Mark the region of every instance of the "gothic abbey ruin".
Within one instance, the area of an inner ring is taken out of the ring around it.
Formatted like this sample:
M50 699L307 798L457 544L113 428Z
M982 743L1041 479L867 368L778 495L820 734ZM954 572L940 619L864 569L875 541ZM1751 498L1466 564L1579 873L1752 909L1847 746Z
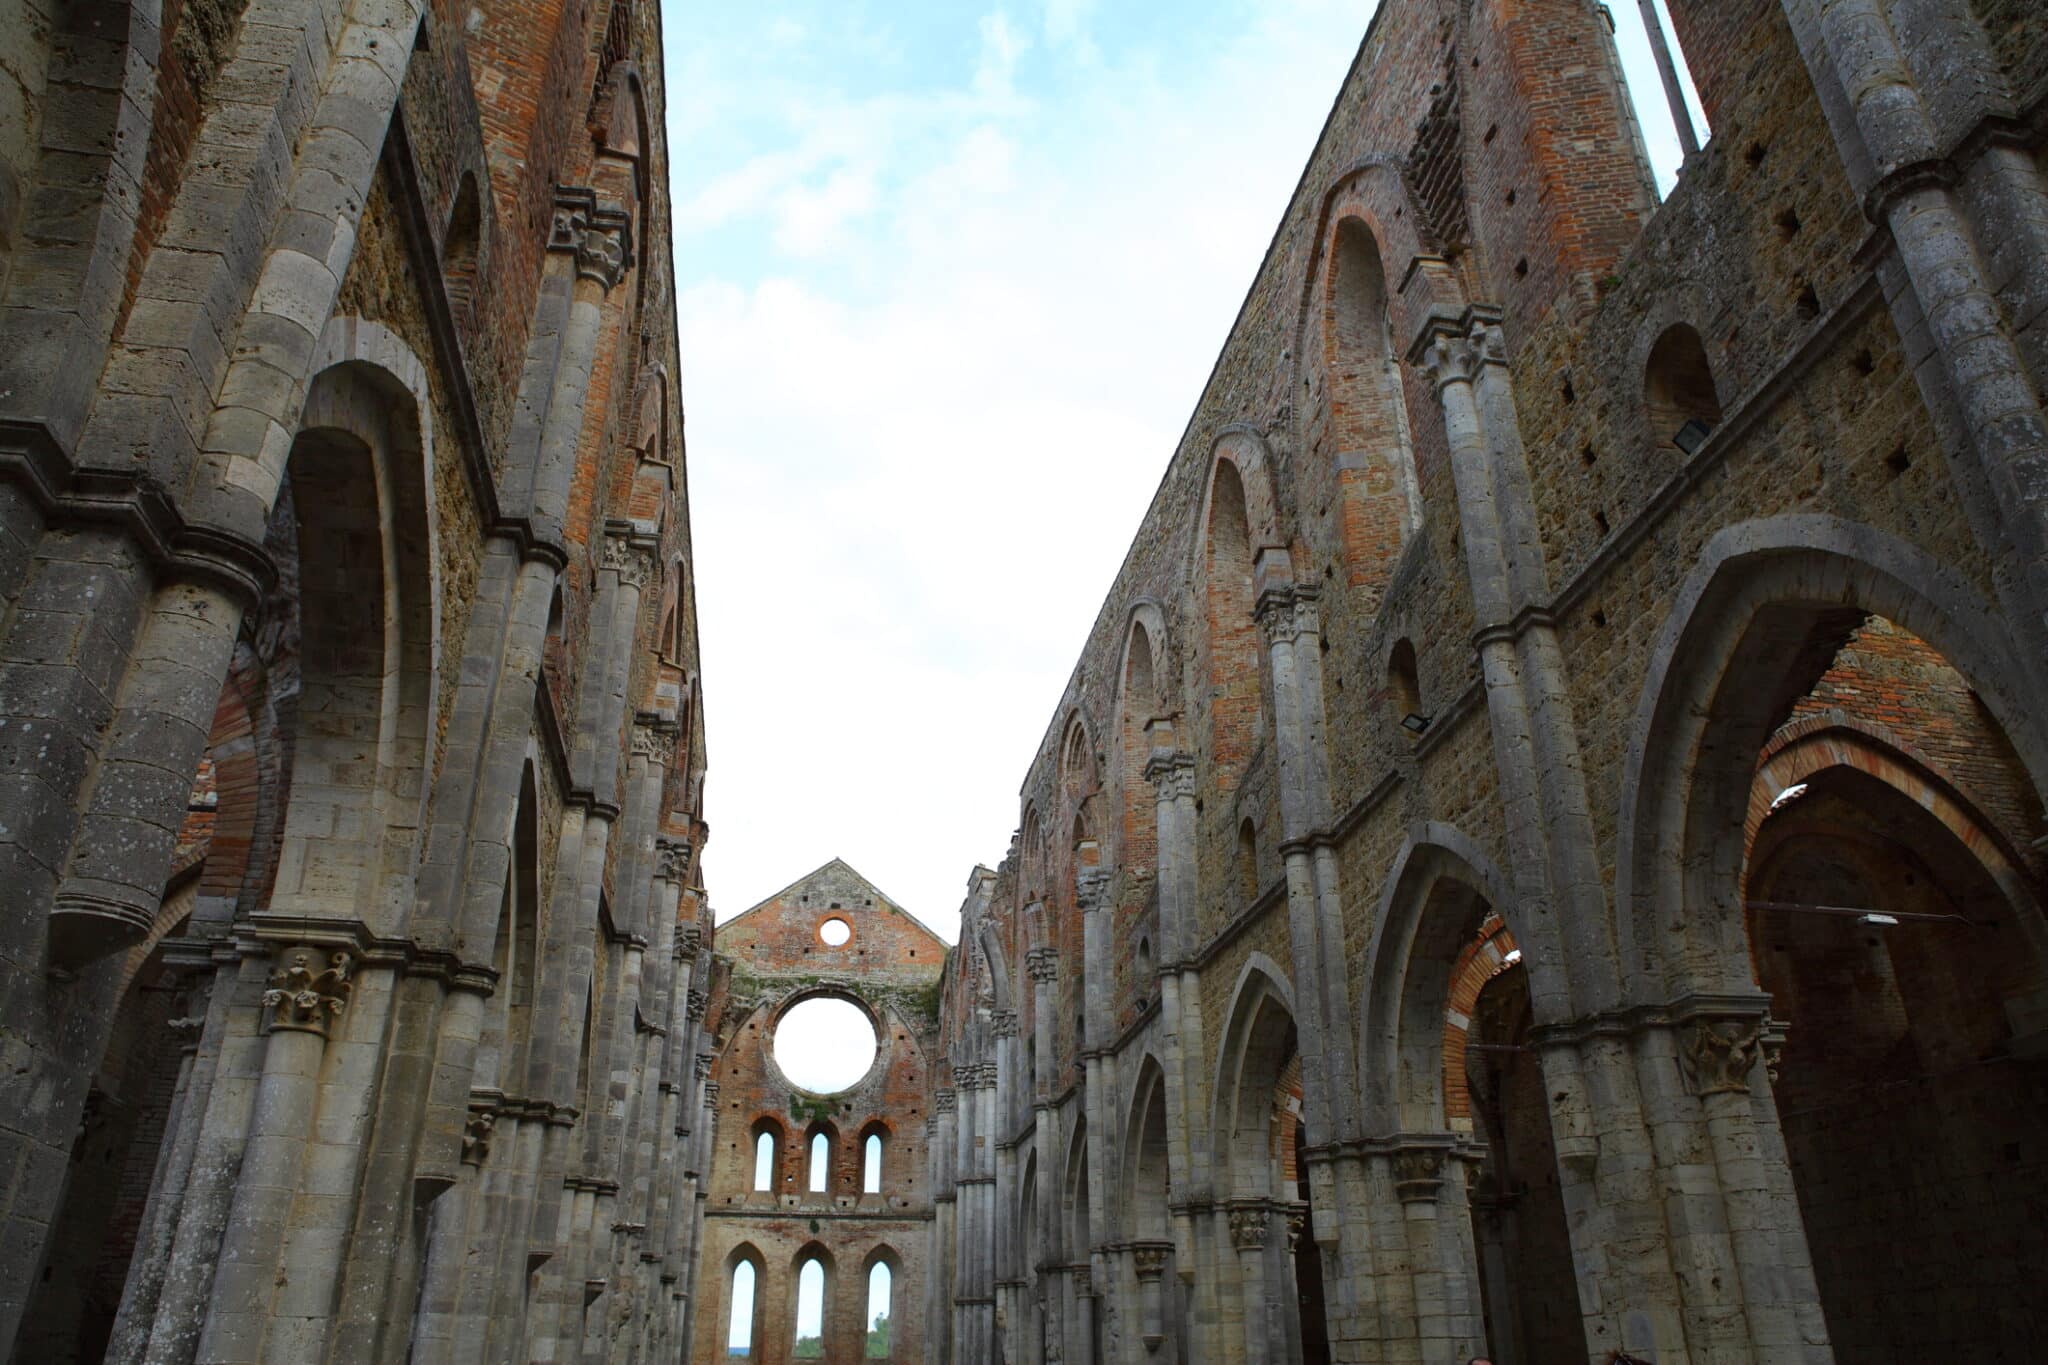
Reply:
M1109 1365L1650 1361L1660 1365L2034 1359L2048 1327L2048 414L2048 15L2035 0L1670 0L1669 87L1688 69L1706 114L1674 190L1655 193L1603 6L1593 0L1383 0L1023 782L1009 856L973 873L952 949L842 862L713 929L702 881L704 753L669 249L659 19L651 0L0 0L0 754L0 1361L190 1365L854 1360ZM799 1008L837 996L877 1035L865 1074L825 1091L786 1076L771 1040Z

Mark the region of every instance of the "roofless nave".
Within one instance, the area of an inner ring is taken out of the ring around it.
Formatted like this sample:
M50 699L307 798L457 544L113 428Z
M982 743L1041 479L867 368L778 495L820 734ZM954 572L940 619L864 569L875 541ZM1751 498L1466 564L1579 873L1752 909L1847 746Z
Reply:
M650 2L0 0L0 590L0 1002L0 1359L135 1363L712 1361L1457 1362L2029 1359L2046 1333L2044 789L2048 764L2048 20L2030 0L1669 0L1671 34L1712 130L1658 203L1601 7L1586 0L1384 0L1022 787L1018 836L997 870L976 869L951 951L838 862L712 933L700 872L705 764L671 282L662 61ZM775 1042L801 1007L857 999L877 1053L847 1089L797 1089Z

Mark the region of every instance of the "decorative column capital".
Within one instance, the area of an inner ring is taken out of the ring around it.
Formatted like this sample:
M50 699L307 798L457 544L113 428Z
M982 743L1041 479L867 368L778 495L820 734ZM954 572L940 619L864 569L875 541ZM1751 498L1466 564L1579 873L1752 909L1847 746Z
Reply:
M992 1035L998 1039L1016 1037L1019 1029L1019 1019L1016 1010L999 1009L992 1012L990 1018Z
M1753 1017L1737 1018L1696 1018L1691 1021L1679 1058L1694 1094L1703 1098L1717 1094L1746 1094L1749 1089L1748 1074L1766 1049L1766 1020Z
M949 1088L940 1088L935 1092L934 1107L936 1112L940 1114L948 1114L955 1112L956 1096L956 1090Z
M1403 1203L1433 1201L1438 1197L1443 1181L1443 1153L1435 1148L1406 1148L1393 1153L1391 1160L1396 1196Z
M679 961L693 961L702 947L702 928L697 925L689 925L679 931L676 944L675 955Z
M1173 1252L1173 1243L1166 1241L1142 1241L1133 1243L1130 1248L1135 1271L1139 1280L1153 1280L1161 1277Z
M1102 908L1107 903L1112 874L1107 870L1099 867L1085 870L1077 874L1077 902L1084 913L1092 912Z
M1070 1267L1073 1279L1074 1291L1077 1297L1086 1298L1094 1296L1091 1268L1087 1262L1078 1262Z
M481 1167L488 1158L496 1117L495 1111L489 1109L471 1110L465 1125L461 1145L461 1162L466 1165Z
M621 584L643 590L654 578L654 557L650 549L640 542L640 538L629 533L608 532L604 535L601 550L600 568L618 573Z
M1029 976L1034 982L1045 983L1055 981L1059 974L1059 950L1051 945L1031 948L1026 955L1026 969Z
M1233 1203L1228 1212L1230 1232L1233 1245L1239 1252L1255 1252L1265 1248L1268 1232L1268 1208L1262 1200Z
M675 741L673 733L657 725L636 722L632 729L631 756L647 760L659 766L665 767L672 761Z
M708 1080L711 1074L715 1059L712 1053L700 1053L695 1055L693 1067L695 1079L702 1081ZM692 995L698 994L692 991Z
M1308 1209L1306 1205L1297 1203L1288 1205L1284 1211L1284 1216L1288 1250L1292 1253L1297 1249L1308 1225Z
M680 883L686 879L690 863L692 851L690 844L684 841L657 837L656 844L657 860L656 877L661 880ZM694 955L696 944L690 945L690 954Z
M719 1094L720 1088L719 1083L714 1080L706 1080L703 1089L704 1102L707 1108L715 1107Z
M686 1002L686 1016L690 1022L702 1021L708 1006L708 999L705 993L695 989L687 991ZM710 1054L700 1054L700 1058L708 1062Z
M594 280L606 291L618 283L632 262L631 217L623 209L600 205L593 190L583 187L557 186L548 245L549 251L573 254L578 277Z
M343 1013L352 992L353 953L346 949L298 945L284 950L279 966L272 972L261 1002L267 1012L266 1028L269 1032L301 1031L327 1038L332 1024Z
M1470 309L1454 323L1446 319L1432 324L1432 331L1420 344L1420 357L1434 387L1439 390L1452 383L1473 383L1486 364L1506 364L1504 336L1494 310Z
M1159 800L1170 801L1193 798L1195 794L1197 769L1195 760L1191 754L1180 750L1154 750L1146 762L1143 776L1154 786Z
M1312 584L1293 583L1267 589L1260 594L1254 609L1255 617L1267 637L1269 646L1293 642L1305 635L1314 635L1320 631L1319 589Z

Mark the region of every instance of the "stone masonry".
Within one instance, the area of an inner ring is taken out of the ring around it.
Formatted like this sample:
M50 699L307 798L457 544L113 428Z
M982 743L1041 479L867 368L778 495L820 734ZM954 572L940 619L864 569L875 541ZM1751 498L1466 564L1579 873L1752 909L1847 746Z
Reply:
M1662 1365L2033 1359L2048 1319L2048 450L2048 15L2035 0L1672 0L1661 71L1689 151L1668 196L1651 181L1604 5L1593 0L1382 0L1021 786L1018 827L998 868L975 867L950 948L840 861L713 930L702 881L704 749L670 258L659 12L643 0L0 0L0 1046L0 1361L184 1365L724 1361L738 1321L751 1359L1109 1365L1650 1361ZM800 1090L774 1060L776 1025L817 997L848 1000L876 1033L876 1062L840 1094ZM821 1333L797 1340L805 1277L822 1285Z
M2048 824L2048 10L2014 0L1669 0L1671 85L1687 66L1706 110L1674 190L1660 200L1646 170L1604 6L1585 0L1384 0L1021 785L1019 828L1000 867L976 871L944 982L934 1095L952 1098L958 1138L933 1147L927 1362L1605 1362L1615 1350L1662 1365L2033 1358L2048 1326L2037 1274L2048 1261Z
M38 1363L674 1361L689 1335L708 1121L695 979L710 928L697 867L704 754L670 254L658 9L636 0L3 0L0 50L0 887L0 1360Z

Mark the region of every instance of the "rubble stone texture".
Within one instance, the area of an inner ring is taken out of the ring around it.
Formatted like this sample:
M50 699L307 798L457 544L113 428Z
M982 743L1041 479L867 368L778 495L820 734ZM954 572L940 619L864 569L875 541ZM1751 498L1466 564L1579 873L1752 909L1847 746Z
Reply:
M371 0L0 0L0 972L0 1362L719 1362L745 1265L754 1361L795 1359L798 1279L815 1258L826 1287L817 1359L1037 1364L1650 1361L1666 1365L2033 1359L2048 1334L2048 823L2048 14L2029 0L1667 0L1708 123L1668 197L1651 183L1603 7L1589 0L1383 0L1029 770L1009 856L971 874L954 947L837 861L714 931L700 875L704 754L669 251L659 16L651 3ZM793 1088L771 1053L785 1012L820 994L855 1000L877 1033L877 1063L839 1095ZM869 1275L890 1267L888 1344L867 1334Z

